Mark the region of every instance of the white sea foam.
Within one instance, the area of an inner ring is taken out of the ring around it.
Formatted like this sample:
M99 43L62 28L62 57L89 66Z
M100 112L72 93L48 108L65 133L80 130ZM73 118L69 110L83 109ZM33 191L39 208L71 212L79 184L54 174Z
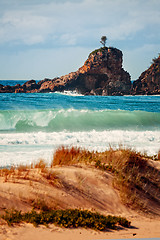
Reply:
M91 130L93 131L73 132L65 131L48 133L44 132L26 133L16 133L0 134L0 149L1 155L0 166L9 166L23 164L29 164L36 161L41 158L43 158L49 163L51 162L55 149L62 145L69 146L77 146L91 150L99 151L103 151L109 148L110 145L115 148L119 147L121 145L134 149L141 152L145 152L150 155L154 155L157 154L160 148L160 131L131 131L121 130L99 131Z
M64 90L65 91L61 92L56 91L55 93L64 95L73 96L85 96L79 93L75 90L74 91L70 91Z

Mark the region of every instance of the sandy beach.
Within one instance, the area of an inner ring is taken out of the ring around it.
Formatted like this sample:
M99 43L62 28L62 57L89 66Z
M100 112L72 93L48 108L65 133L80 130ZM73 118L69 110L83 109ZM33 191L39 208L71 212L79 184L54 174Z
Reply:
M141 217L143 216L132 217L131 215L130 219L132 220L131 228L124 228L116 230L109 230L105 232L96 231L87 229L69 229L59 228L51 224L47 229L45 226L40 226L36 228L29 224L20 224L19 226L9 227L1 223L0 230L0 240L14 240L18 239L21 240L25 240L29 239L32 240L37 239L41 240L45 239L50 240L54 239L65 240L75 240L73 239L82 240L88 240L109 239L113 239L144 238L156 238L160 237L160 219L155 219L157 220L146 218Z

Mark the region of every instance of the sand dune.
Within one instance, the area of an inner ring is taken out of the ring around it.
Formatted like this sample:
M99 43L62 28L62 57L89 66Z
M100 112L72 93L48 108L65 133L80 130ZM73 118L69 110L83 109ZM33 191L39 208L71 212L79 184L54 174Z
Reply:
M29 224L24 223L10 228L1 218L0 223L0 240L13 240L18 239L22 240L31 239L67 239L106 239L127 238L160 237L160 216L146 215L137 212L124 205L121 200L119 193L113 186L113 174L109 172L99 170L92 167L80 164L76 166L59 166L51 168L39 168L14 170L12 172L1 175L0 180L0 213L2 214L4 210L13 208L18 210L29 211L34 207L38 209L45 207L46 205L53 209L79 208L84 209L88 209L93 211L97 211L106 215L110 214L125 217L131 222L131 228L118 228L118 230L109 230L106 232L102 232L85 229L70 229L58 228L52 224L47 228L44 226L40 226L36 228ZM156 168L159 169L159 163L156 163ZM152 165L155 164L151 162Z
M0 182L0 207L1 211L6 208L13 208L24 211L29 210L36 204L42 204L44 201L50 208L75 208L90 209L107 214L120 214L125 216L130 214L130 210L129 210L121 203L118 191L115 190L112 185L112 174L95 169L83 166L83 167L66 166L64 167L55 167L52 169L48 169L44 171L44 173L42 169L34 169L23 171L20 173L17 172L18 177L13 175L9 176L5 183L3 177L1 177ZM52 175L51 179L47 179L47 174L50 172Z

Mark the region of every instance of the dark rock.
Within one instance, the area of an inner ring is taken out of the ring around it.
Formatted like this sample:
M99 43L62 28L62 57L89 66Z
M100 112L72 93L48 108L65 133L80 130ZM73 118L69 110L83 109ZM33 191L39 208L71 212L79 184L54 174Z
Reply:
M6 86L1 85L0 89L0 93L11 93L15 91L15 87L13 86L6 85Z
M21 85L20 84L16 84L15 87L15 89L21 87Z
M15 89L15 93L25 93L26 91L22 88L20 87Z
M0 93L4 92L3 91L4 85L0 84Z
M27 91L33 90L34 89L38 89L39 87L39 86L36 82L35 80L31 80L26 82L22 85L22 88Z
M54 89L54 84L52 80L45 80L47 81L42 81L42 82L39 88L39 92L52 92Z

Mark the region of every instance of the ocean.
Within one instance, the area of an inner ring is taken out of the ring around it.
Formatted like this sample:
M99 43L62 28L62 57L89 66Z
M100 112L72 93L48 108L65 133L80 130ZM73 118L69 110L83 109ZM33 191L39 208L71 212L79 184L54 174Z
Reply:
M135 150L152 156L157 154L160 149L160 96L87 96L79 95L74 92L68 92L62 93L57 92L53 93L0 93L0 167L5 167L16 166L22 164L30 164L43 158L49 164L52 160L54 151L60 146L76 146L96 151L104 151L110 147L116 148L120 146L129 147ZM25 81L0 81L0 84L8 85L14 85L18 83L22 84Z

